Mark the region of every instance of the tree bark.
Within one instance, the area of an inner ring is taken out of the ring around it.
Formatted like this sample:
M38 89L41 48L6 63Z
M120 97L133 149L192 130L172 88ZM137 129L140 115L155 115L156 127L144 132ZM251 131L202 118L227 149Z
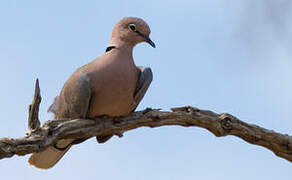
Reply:
M292 162L292 137L286 134L282 134L254 125L246 123L227 113L218 114L208 110L203 110L189 106L176 108L172 108L172 111L161 111L157 109L152 109L148 108L142 111L132 113L125 117L110 117L104 116L91 119L57 120L48 120L41 128L38 118L38 109L41 97L37 81L35 94L33 102L29 109L29 131L25 137L16 139L8 138L0 138L0 159L7 158L17 155L24 155L42 151L49 146L54 145L58 140L71 138L76 139L112 134L122 137L124 132L141 127L152 127L150 128L165 126L175 125L187 127L191 126L204 128L208 130L218 137L230 135L236 136L244 140L249 143L265 147L270 150L276 155L289 161Z

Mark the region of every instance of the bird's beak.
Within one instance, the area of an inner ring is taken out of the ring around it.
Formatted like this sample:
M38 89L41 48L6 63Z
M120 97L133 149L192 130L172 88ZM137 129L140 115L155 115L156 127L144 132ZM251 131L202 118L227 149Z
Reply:
M156 46L154 42L149 38L150 37L143 34L138 31L135 32L137 33L142 37L144 38L146 42L152 46L154 48L156 48Z
M154 42L148 37L145 37L147 43L149 44L154 48L156 48L156 46Z

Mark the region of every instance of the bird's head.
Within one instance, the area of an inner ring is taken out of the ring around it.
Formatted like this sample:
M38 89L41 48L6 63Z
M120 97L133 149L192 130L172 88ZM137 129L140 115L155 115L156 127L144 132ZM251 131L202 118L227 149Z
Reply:
M120 20L114 27L112 33L111 40L110 44L115 45L123 44L131 46L135 46L137 44L142 42L146 42L155 48L155 45L153 41L149 38L150 32L151 32L149 27L145 21L139 18L133 17L128 17Z

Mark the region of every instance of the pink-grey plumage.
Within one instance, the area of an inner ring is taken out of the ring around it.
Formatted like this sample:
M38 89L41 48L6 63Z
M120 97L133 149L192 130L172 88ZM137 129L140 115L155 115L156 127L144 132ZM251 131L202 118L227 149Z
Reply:
M76 70L65 83L59 96L55 98L54 103L50 106L49 111L53 112L56 119L93 118L100 115L119 116L124 116L134 111L144 96L152 80L152 73L150 68L137 67L134 62L132 52L135 45L141 42L146 42L155 48L155 44L149 39L150 29L146 22L139 18L130 17L121 19L113 28L110 41L106 52L98 58ZM55 165L74 143L78 143L84 141L84 139L67 139L58 141L56 145L48 148L42 152L33 154L29 160L29 164L33 165L39 168L46 169L50 168ZM96 137L101 144L106 141L112 136L112 134Z

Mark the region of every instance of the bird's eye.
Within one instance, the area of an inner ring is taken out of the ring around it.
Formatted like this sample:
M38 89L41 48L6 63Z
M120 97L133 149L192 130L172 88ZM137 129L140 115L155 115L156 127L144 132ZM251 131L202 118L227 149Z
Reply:
M130 30L135 31L136 31L136 25L134 24L129 24L128 26Z

